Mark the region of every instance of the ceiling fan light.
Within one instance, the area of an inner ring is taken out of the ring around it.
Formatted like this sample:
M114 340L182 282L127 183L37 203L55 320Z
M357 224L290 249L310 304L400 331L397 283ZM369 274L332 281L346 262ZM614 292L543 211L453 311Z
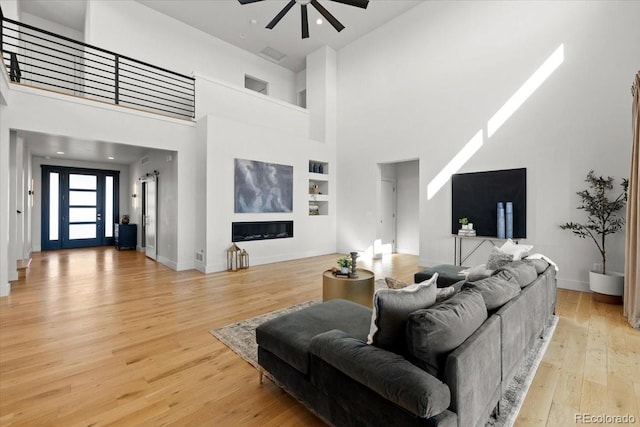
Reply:
M319 18L316 20L316 24L319 25L323 24L323 20L320 18Z

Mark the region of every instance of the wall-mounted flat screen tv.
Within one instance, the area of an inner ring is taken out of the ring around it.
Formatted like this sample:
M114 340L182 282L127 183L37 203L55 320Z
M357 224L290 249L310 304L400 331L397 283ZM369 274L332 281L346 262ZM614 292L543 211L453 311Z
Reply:
M497 237L497 202L513 202L513 238L526 238L526 168L457 174L452 175L452 207L451 230L452 234L457 234L460 228L459 219L465 217L473 224L477 236Z

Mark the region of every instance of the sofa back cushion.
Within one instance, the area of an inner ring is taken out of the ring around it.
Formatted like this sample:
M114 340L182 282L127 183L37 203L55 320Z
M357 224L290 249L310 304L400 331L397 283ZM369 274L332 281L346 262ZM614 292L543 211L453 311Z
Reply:
M503 266L497 270L494 274L498 274L501 272L507 272L515 278L521 288L525 287L531 283L537 278L537 274L536 269L530 262L526 261L514 261Z
M523 261L532 265L535 269L537 274L539 275L541 274L548 268L549 264L546 260L542 259L528 258L527 259Z
M405 328L409 314L416 310L429 307L435 303L437 294L437 288L436 283L438 275L436 272L429 280L399 289L380 289L375 292L374 297L370 331L367 343L403 355L406 349L405 336Z
M481 294L475 290L467 289L458 293L444 302L434 305L429 308L415 311L409 315L406 331L408 357L416 365L432 375L442 379L447 355L461 344L478 329L487 318L487 310Z
M467 282L463 285L463 289L475 289L481 294L488 311L492 311L500 307L515 297L520 293L520 285L512 275L506 271L502 271L490 277L474 282Z

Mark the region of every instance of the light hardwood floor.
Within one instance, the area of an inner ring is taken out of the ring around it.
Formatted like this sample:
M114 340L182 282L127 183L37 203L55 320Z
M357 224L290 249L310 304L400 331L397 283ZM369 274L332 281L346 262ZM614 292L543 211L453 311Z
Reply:
M117 251L109 247L35 253L27 278L14 283L10 297L0 298L0 425L49 425L72 426L100 425L311 426L324 424L304 407L268 381L260 386L256 370L208 333L210 329L321 296L321 273L335 263L336 254L255 267L240 272L203 275L195 271L175 272L133 251ZM591 302L589 295L560 289L558 296L560 323L520 413L517 425L574 425L574 413L609 414L631 414L640 424L640 333L626 326L619 307ZM416 256L396 255L383 260L358 263L382 277L387 275L410 281L418 268Z

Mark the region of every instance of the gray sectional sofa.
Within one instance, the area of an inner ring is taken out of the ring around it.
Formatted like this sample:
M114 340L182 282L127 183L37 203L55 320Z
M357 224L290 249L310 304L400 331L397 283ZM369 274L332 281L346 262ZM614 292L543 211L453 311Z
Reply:
M346 300L329 301L265 322L256 329L259 365L282 387L329 424L340 426L482 426L497 407L501 395L526 354L548 325L555 310L556 294L555 268L543 262L534 263L518 261L508 264L486 281L455 284L462 290L448 300L411 313L408 318L406 339L409 347L420 347L429 336L444 342L452 331L435 331L435 335L425 335L424 318L431 317L431 323L441 315L449 316L452 310L459 313L452 318L463 322L467 312L475 310L482 316L480 325L457 348L431 357L420 358L420 351L391 351L366 343L372 320L372 310ZM495 283L504 283L506 279L511 294L503 298L502 291L495 293ZM453 332L454 336L460 328L470 323L460 323Z

